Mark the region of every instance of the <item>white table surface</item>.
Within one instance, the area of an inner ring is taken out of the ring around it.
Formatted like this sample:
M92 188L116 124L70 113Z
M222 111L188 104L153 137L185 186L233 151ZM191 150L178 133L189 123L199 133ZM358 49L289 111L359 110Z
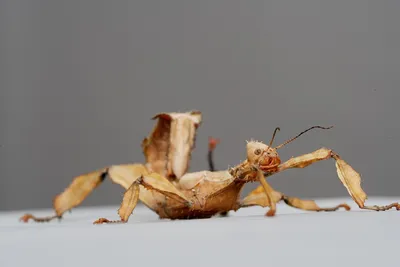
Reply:
M74 209L71 214L66 214L61 222L57 221L42 224L32 223L25 224L17 221L24 212L31 212L36 215L48 215L53 213L49 210L30 211L0 212L0 267L68 266L72 267L85 266L144 266L185 266L189 267L202 266L256 266L309 266L396 267L400 266L399 252L400 238L400 211L393 210L381 212L359 210L350 198L317 200L320 206L329 206L344 202L348 203L353 209L349 212L343 210L335 212L306 212L289 207L284 204L278 204L277 217L269 218L263 216L267 210L259 207L248 208L231 213L230 217L179 221L161 220L151 211L143 206L138 206L127 224L113 225L92 225L93 221L100 217L117 220L117 207L82 207ZM370 197L366 204L389 204L400 199Z

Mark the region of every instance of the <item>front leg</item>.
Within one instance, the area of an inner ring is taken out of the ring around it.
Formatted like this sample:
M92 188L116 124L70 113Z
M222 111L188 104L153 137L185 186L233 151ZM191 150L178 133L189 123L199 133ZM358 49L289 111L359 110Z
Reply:
M280 193L274 190L267 182L262 171L256 166L252 165L250 166L240 167L236 169L231 169L230 171L232 176L237 177L235 178L239 180L250 181L258 181L261 185L256 189L257 193L261 194L263 196L262 200L265 205L261 205L261 206L270 208L266 214L266 216L270 217L275 216L276 210L276 204L281 198ZM238 208L249 206L248 203L238 202ZM259 204L261 203L256 203Z
M388 210L394 207L398 210L400 210L400 203L394 203L384 206L365 206L365 201L367 197L361 186L361 178L358 172L355 171L348 163L341 159L339 155L335 153L331 150L326 148L322 148L310 153L306 154L290 159L282 164L278 168L278 172L284 171L284 170L292 168L304 168L318 161L334 158L338 176L341 181L354 201L356 202L360 209L372 210L379 211L383 211Z
M259 168L257 171L257 178L261 184L261 185L263 188L268 201L269 202L269 206L270 208L266 214L266 216L274 216L276 212L276 202L274 199L274 191L272 187L267 183L263 173Z

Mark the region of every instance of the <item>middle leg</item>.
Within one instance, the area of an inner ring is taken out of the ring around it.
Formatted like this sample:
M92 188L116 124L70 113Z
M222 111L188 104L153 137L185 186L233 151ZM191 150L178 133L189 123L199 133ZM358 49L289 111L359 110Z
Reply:
M120 215L120 220L109 220L105 218L100 218L94 222L94 224L111 223L126 223L136 206L138 202L140 191L140 185L144 189L154 191L174 200L179 204L188 207L192 207L192 202L179 190L169 181L165 177L160 175L157 173L152 173L148 175L142 176L134 182L132 184L127 190L124 194L122 202L118 211L119 217Z
M350 208L347 204L343 203L333 207L328 207L322 208L317 205L315 201L311 200L303 200L299 198L295 197L291 197L283 194L283 193L273 190L272 196L274 201L277 203L281 201L290 206L299 209L309 211L314 211L318 212L323 211L335 211L339 209L339 208L343 208L348 211ZM262 186L258 186L258 187L247 195L244 199L240 201L239 205L242 209L242 207L248 207L255 206L268 207L270 206L270 202Z

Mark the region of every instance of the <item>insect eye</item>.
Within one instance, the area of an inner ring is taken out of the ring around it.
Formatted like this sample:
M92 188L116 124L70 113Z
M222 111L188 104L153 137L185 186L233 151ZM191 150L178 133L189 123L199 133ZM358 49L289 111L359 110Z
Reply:
M255 155L260 155L261 153L261 149L257 149L254 151Z

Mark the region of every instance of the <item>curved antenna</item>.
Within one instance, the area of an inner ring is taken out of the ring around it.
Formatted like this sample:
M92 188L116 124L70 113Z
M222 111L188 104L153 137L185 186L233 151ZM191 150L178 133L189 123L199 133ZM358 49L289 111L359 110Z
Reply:
M312 129L316 128L325 129L330 129L334 126L325 127L319 126L313 126L305 130L296 136L288 140L280 145L276 147L275 148L275 149L279 149L291 142L298 138L298 137Z
M274 140L275 136L278 130L279 132L280 130L279 126L278 128L277 126L275 129L272 137L269 144L269 146L270 148Z

